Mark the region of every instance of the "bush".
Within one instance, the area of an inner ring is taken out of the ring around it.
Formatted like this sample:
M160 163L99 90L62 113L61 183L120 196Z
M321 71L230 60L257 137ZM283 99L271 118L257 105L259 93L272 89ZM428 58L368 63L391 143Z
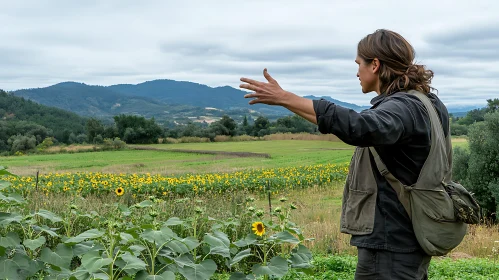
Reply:
M100 135L95 136L93 140L95 144L101 144L103 143L103 139L102 135L98 134Z
M11 136L8 140L8 144L10 144L12 153L15 153L19 151L21 152L25 152L30 151L35 149L36 145L36 138L35 136L15 135L16 136Z
M107 138L103 139L103 146L105 150L114 149L121 149L125 147L126 145L126 143L119 138L117 137L116 137L113 139Z
M452 123L451 126L451 135L457 136L461 136L469 134L468 133L468 126L459 124L457 123Z
M469 190L474 193L477 200L482 207L484 216L492 219L494 214L499 208L499 112L493 112L485 115L483 122L478 122L470 126L468 133L469 143L469 151L457 148L455 150L453 171L454 179L460 182Z
M77 135L75 140L77 140L73 143L77 143L81 144L85 143L87 139L87 135L85 134L79 134L78 137Z
M43 140L44 141L37 146L37 147L39 151L42 151L49 147L53 146L54 144L53 138L51 137L47 137Z

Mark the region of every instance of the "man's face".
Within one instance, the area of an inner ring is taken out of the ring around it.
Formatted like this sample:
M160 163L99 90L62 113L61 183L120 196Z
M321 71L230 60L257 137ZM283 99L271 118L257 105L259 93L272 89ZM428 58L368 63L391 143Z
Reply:
M358 56L355 61L358 65L358 69L357 76L359 79L362 90L363 93L367 93L378 90L378 79L377 70L378 68L376 64L377 59L370 63L366 63L363 59Z

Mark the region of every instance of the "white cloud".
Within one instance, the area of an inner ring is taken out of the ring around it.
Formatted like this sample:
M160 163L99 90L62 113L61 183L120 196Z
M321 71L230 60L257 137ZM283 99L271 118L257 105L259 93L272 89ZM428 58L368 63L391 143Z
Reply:
M360 90L354 61L357 41L379 28L386 28L399 32L413 44L417 53L417 60L435 71L434 85L447 105L469 104L485 104L485 99L497 97L499 66L496 52L499 44L498 3L494 1L420 1L416 3L384 0L376 1L261 1L228 0L208 1L16 1L1 0L0 55L0 88L7 90L48 86L58 82L73 81L104 85L123 83L137 83L155 79L169 79L184 80L215 86L229 85L238 88L240 76L262 79L261 71L265 68L287 89L302 95L328 95L346 102L368 105L373 95L363 95Z

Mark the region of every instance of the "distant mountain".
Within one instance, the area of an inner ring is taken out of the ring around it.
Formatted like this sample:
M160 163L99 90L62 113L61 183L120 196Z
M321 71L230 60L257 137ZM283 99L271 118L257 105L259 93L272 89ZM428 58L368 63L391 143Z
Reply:
M313 100L322 99L332 102L340 106L355 110L355 111L359 112L363 110L371 108L371 106L361 106L354 104L340 101L336 99L334 99L328 96L317 97L317 96L310 95L308 96L304 96L305 98Z
M177 112L190 108L183 106L177 106L173 107L169 105L154 99L146 97L137 97L124 95L102 86L91 86L81 83L69 82L65 82L44 88L29 89L14 91L13 95L26 98L48 106L52 106L76 113L83 116L89 116L103 118L110 117L120 114L136 114L148 117L153 117L164 113L171 110Z
M447 106L448 111L449 113L460 114L465 114L469 111L476 109L480 109L487 106L486 105L485 103L483 106L479 106L477 105L473 106L463 105L451 105Z
M160 121L172 120L178 123L184 123L188 121L209 122L226 114L237 120L241 120L245 114L253 118L263 115L271 119L293 114L280 106L269 106L260 104L248 105L249 99L242 98L247 92L227 86L219 87L210 87L206 85L190 82L162 79L136 84L121 84L109 86L98 86L72 82L66 82L43 88L25 89L12 92L13 95L26 98L42 104L56 107L73 112L83 116L89 116L109 119L118 114L134 114L144 116L148 118L153 117ZM358 111L370 108L369 106L362 106L337 100L327 96L320 97L309 95L304 98L313 99L323 98L336 104ZM461 108L449 108L449 112L463 112L468 111Z

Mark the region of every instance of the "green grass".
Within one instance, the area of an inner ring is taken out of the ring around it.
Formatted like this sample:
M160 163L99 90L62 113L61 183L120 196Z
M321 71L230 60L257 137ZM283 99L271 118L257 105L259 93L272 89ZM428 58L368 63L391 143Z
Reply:
M20 175L33 175L38 170L43 173L54 172L70 172L85 171L119 173L157 173L166 175L186 173L223 172L254 168L270 168L320 164L327 163L344 163L349 161L353 152L353 147L340 142L320 141L303 141L283 140L281 141L229 142L207 143L177 144L169 144L149 145L159 149L165 149L165 151L130 150L118 151L93 152L66 154L35 155L11 157L4 157L0 159L0 165L7 166L12 173ZM272 158L252 157L230 157L222 155L214 155L187 153L168 152L168 149L210 150L217 151L248 152L266 153L270 154Z
M499 279L499 265L492 260L481 258L452 260L448 258L433 258L429 267L428 276L430 280L482 280ZM313 262L314 266L313 272L309 275L291 270L282 280L300 279L305 280L353 280L357 261L356 256L346 255L328 255L324 256L316 255ZM224 280L228 279L228 276L219 275L217 279Z
M34 175L38 170L42 173L57 172L76 172L81 171L115 173L147 173L169 175L176 174L218 172L229 172L254 168L272 168L302 166L328 163L339 164L347 163L351 158L354 148L342 142L322 141L274 140L267 141L229 142L199 143L164 144L148 145L165 151L149 150L132 150L76 153L3 157L0 158L0 165L8 167L14 174L23 175ZM270 154L272 158L252 157L237 157L222 155L214 155L187 153L168 152L169 149L207 150L216 151L243 152L265 153ZM463 139L453 139L453 146L467 147L467 142Z

